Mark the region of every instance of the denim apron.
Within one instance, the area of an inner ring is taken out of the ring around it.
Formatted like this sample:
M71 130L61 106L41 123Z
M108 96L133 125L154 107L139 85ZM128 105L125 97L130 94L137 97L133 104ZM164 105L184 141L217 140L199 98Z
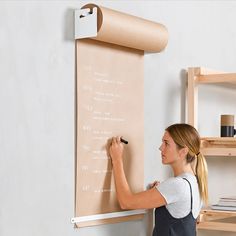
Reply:
M196 236L196 219L193 217L192 212L192 190L190 182L185 178L182 178L187 181L190 187L191 197L191 208L190 213L186 216L182 218L174 218L168 211L165 206L160 207L155 209L155 225L152 236Z

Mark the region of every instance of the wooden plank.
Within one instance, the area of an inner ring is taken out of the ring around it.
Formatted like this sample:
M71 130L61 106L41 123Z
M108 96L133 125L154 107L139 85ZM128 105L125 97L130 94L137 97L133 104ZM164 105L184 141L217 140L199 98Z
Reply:
M197 224L197 229L214 230L224 231L231 232L236 232L236 224L231 222L220 222L216 220L226 220L236 216L236 211L223 211L208 209L203 209L200 213Z
M236 156L236 138L226 137L203 137L205 138L201 138L201 150L204 155L209 156Z
M203 155L208 156L236 156L236 148L218 148L210 147L208 148L202 148L201 151L203 154Z
M188 117L188 123L192 125L196 128L197 128L198 120L197 109L198 103L197 105L198 97L198 87L196 82L197 74L198 76L200 72L200 68L188 68L188 80L187 93L188 101L187 105Z
M205 140L210 142L214 142L217 143L215 142L224 143L235 143L236 146L236 138L232 137L201 137L201 140Z
M232 223L213 222L201 222L197 224L197 229L214 230L230 232L236 232L236 224Z
M209 209L205 209L201 211L200 216L202 217L200 217L200 221L202 221L201 219L209 219L208 217L216 219L216 218L219 219L234 217L236 216L236 211L227 211L217 210Z
M236 73L228 73L226 74L217 74L205 75L201 75L197 76L197 82L200 83L236 83Z
M215 75L219 74L223 74L226 72L222 71L217 71L213 69L201 67L196 67L200 69L200 75L209 75L214 74Z

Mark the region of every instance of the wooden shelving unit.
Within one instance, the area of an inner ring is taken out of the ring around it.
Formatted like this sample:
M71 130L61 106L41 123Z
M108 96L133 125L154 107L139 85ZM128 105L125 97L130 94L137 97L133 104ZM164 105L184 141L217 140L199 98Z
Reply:
M188 100L188 123L192 125L197 128L198 120L197 101L198 103L198 84L230 84L234 86L236 85L236 73L227 73L215 71L200 67L193 67L188 69L188 83L187 92ZM236 232L236 211L223 211L208 209L202 210L198 219L197 229L214 230ZM201 152L207 157L214 157L218 156L227 157L236 157L236 138L208 137L202 137L201 140Z
M198 85L201 84L230 84L236 87L236 73L227 73L219 72L204 68L200 67L193 67L188 69L188 87L187 91L188 101L188 122L196 127L197 127L198 120L197 113L198 91Z
M231 157L232 156L236 156L236 138L231 138L223 137L225 138L215 137L203 137L205 138L201 138L201 150L204 155L210 157L218 156L222 156L226 157L227 156Z
M236 226L235 222L236 212L232 211L220 211L208 209L203 209L205 210L202 210L198 219L197 227L198 229L213 230L225 231L232 232L236 232Z

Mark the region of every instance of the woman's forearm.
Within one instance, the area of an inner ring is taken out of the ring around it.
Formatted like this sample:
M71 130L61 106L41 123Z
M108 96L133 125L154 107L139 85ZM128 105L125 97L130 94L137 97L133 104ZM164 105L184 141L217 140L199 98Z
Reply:
M113 171L115 182L116 190L117 194L117 198L122 209L128 209L130 204L129 205L132 196L132 192L131 192L124 172L123 164L122 160L116 160L113 164Z

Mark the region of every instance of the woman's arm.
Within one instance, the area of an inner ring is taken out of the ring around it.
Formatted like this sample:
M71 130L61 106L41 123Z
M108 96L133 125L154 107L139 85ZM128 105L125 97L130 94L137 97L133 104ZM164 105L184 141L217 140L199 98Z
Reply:
M156 188L154 187L146 191L141 192L137 193L132 193L129 187L124 171L122 158L123 154L124 147L122 143L120 141L120 137L115 137L117 138L112 138L112 142L110 147L109 149L109 153L112 159L114 179L115 179L115 183L117 195L117 198L122 209L146 209L159 207L167 204L164 198Z

